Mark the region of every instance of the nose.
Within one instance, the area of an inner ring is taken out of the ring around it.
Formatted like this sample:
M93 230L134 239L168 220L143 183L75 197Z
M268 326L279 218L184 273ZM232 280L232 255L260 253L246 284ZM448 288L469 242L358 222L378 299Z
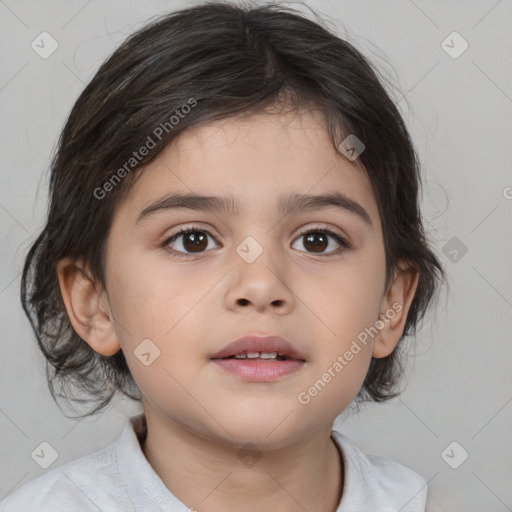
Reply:
M225 296L226 305L229 309L238 310L243 307L252 308L259 312L263 312L269 308L273 313L285 314L291 311L295 305L296 297L290 286L292 267L283 255L264 247L255 259L244 257L243 249L238 251L235 255L234 269L229 273L230 281ZM248 247L241 244L243 248Z

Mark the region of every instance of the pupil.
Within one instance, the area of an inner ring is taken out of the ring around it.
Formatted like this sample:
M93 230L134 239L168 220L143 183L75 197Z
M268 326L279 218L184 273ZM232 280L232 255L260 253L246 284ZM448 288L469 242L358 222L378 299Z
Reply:
M185 247L188 251L194 252L194 251L198 252L205 249L207 245L207 238L204 232L200 232L196 231L197 232L191 232L186 235L184 243ZM189 248L189 243L193 244Z
M311 243L313 248L313 252L322 252L326 247L326 241L327 237L324 234L320 233L311 233L306 236L306 243ZM322 241L314 243L315 236L323 240Z

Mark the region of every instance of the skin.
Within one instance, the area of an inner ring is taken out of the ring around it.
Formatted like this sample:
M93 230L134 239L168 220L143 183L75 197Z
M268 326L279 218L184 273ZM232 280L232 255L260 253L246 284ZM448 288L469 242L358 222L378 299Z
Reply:
M343 461L330 435L335 418L352 402L363 382L371 359L388 356L399 341L418 280L417 272L397 272L391 285L385 290L385 255L379 214L369 181L360 166L335 153L322 118L314 112L298 111L281 115L268 113L228 119L185 131L152 162L116 209L106 248L106 290L97 284L80 260L61 259L57 268L63 298L74 330L96 351L107 356L122 349L132 374L143 395L142 403L148 426L148 436L142 447L146 458L171 492L187 505L201 512L238 509L243 496L243 511L294 512L299 509L335 511L343 494ZM269 383L246 382L222 370L210 360L212 354L240 336L276 334L288 340L305 354L306 363L296 372ZM241 215L185 210L163 211L136 225L137 214L165 193L177 191L213 195L234 194L242 205ZM277 196L288 192L319 194L339 190L364 206L374 224L370 227L352 213L336 208L297 212L283 216L277 212ZM395 302L403 307L306 406L298 402L299 393L308 390L349 347L358 334L375 323ZM310 228L324 228L342 235L352 246L338 253L339 244L331 237L317 253L300 233ZM210 234L202 252L195 252L182 236L165 246L167 238L193 223ZM235 250L247 236L253 237L264 250L254 262L248 264ZM147 367L133 353L143 339L151 339L161 354ZM250 468L237 455L245 443L251 443L259 458ZM190 258L173 255L171 249L189 254Z

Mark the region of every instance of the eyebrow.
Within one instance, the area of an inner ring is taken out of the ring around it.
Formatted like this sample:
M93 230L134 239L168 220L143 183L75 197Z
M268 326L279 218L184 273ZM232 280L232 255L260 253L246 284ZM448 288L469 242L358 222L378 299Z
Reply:
M172 193L162 197L145 208L138 216L135 225L160 212L179 209L186 209L211 212L221 212L232 215L241 215L239 201L233 195L219 196L211 196L188 193ZM374 227L369 213L359 203L340 192L334 192L327 194L316 195L304 194L288 194L280 196L278 204L279 214L285 215L298 211L312 211L334 207L350 213L358 217L369 226Z

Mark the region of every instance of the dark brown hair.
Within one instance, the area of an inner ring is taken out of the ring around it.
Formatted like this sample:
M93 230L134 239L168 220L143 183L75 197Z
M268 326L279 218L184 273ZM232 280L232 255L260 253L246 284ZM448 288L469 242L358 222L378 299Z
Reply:
M401 262L419 271L419 284L406 320L403 337L414 333L433 299L445 271L427 243L419 207L420 170L415 151L403 119L369 62L348 42L296 10L275 3L260 6L212 2L164 14L128 37L100 68L75 103L61 133L51 167L48 221L28 252L22 274L21 301L46 360L48 381L53 399L58 382L66 398L98 405L86 414L94 414L108 405L116 391L137 400L141 395L129 371L122 350L109 357L98 354L72 329L61 295L56 270L57 261L65 257L81 257L97 283L104 287L104 248L115 210L140 173L140 168L150 163L178 134L192 127L229 117L261 112L275 105L313 108L322 113L335 149L351 133L366 145L357 162L369 176L379 209L385 245L387 285ZM357 400L383 401L399 394L393 391L400 375L399 345L388 358L373 359ZM151 148L143 157L137 150L151 143ZM82 399L72 395L77 389L84 393Z

